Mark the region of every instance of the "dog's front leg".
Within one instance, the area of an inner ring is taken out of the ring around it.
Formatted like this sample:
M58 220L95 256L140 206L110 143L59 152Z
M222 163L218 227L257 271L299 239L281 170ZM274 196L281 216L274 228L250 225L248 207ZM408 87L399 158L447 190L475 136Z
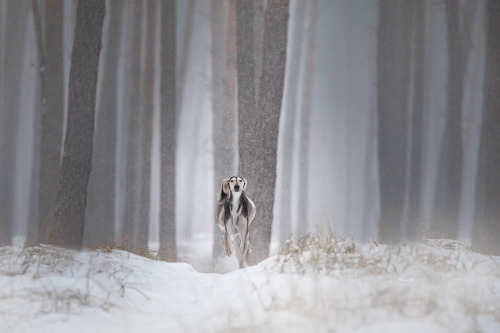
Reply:
M239 254L238 258L239 268L243 268L247 267L246 258L249 248L248 249L249 243L249 236L248 223L246 219L242 217L239 221L238 231L240 240Z
M243 268L247 267L246 260L246 254L244 254L245 248L244 243L243 245L240 237L240 242L236 241L232 236L231 238L231 242L237 255L238 264L240 269Z
M224 238L224 244L226 256L231 256L231 249L229 241L228 234L225 232L223 232Z
M247 254L250 254L251 252L251 245L250 240L250 236L248 233L247 238Z

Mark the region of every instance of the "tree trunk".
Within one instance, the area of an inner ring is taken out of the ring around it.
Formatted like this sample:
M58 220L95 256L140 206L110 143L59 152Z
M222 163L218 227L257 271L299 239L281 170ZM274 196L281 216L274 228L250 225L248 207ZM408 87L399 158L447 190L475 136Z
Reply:
M90 246L110 246L114 244L115 201L116 164L117 116L118 61L120 54L120 44L122 27L123 3L118 1L110 1L108 30L107 41L104 47L103 62L104 67L101 88L100 98L97 109L97 120L95 126L95 145L92 158L92 170L89 181L89 193L85 226L85 245Z
M147 20L145 65L144 82L144 112L142 119L144 123L142 137L142 150L141 187L138 232L138 241L139 253L144 253L148 251L149 230L150 216L150 207L151 175L153 119L154 105L155 48L156 40L156 25L157 17L156 13L157 3L155 0L151 0L147 2Z
M447 82L447 109L445 115L445 128L441 148L435 210L432 224L434 237L456 238L458 230L462 182L463 150L462 137L462 97L464 77L464 61L466 54L461 44L461 36L459 26L459 3L454 0L446 0L448 57Z
M271 237L276 174L277 146L279 123L283 91L286 56L287 32L289 12L289 0L269 0L267 6L265 16L262 77L261 81L258 107L245 109L245 104L239 106L240 150L240 175L247 177L249 197L255 202L257 209L257 215L252 225L251 240L253 241L252 252L248 259L251 264L259 262L268 257ZM239 85L238 94L245 88ZM247 131L253 135L247 136Z
M184 104L184 99L193 96L198 96L201 85L190 86L186 86L189 71L188 67L190 59L193 57L191 50L193 41L191 40L197 35L193 31L195 27L195 18L200 16L200 4L193 0L189 0L187 9L185 27L182 42L179 46L181 50L180 53L177 75L177 93L176 108L179 114L185 111ZM201 122L201 111L193 117L192 125L189 128L194 132L188 140L189 144L187 149L190 151L197 151L198 147ZM187 209L183 226L180 230L180 239L190 239L193 234L193 222L195 218L195 211L191 209ZM196 174L196 166L199 159L199 154L190 154L187 164L190 168L189 173Z
M234 156L229 152L224 152L224 147L230 147L230 142L226 143L227 117L224 117L224 106L225 102L224 87L224 78L226 62L226 30L229 35L228 21L229 11L228 9L230 1L218 0L211 0L211 11L210 24L212 41L211 48L212 72L212 110L214 157L214 174L213 185L215 198L220 188L222 179L234 174L233 166ZM212 267L214 271L218 271L219 261L225 256L224 249L223 240L220 229L217 225L217 218L220 212L221 208L214 199L214 208L215 215L213 219L213 230ZM229 127L229 131L234 131L234 127ZM232 138L231 133L229 133L228 141Z
M261 81L262 76L263 52L264 24L265 8L266 10L267 0L253 0L253 8L253 44L254 78L254 85L255 101L257 101L259 94L259 89Z
M380 191L380 202L379 233L380 239L385 242L398 242L401 238L401 227L404 222L404 207L406 168L407 130L408 117L407 113L409 81L409 64L411 44L411 30L408 17L411 12L409 8L409 2L402 2L387 0L380 0L379 5L379 25L378 29L377 58L378 80L377 86L378 120L378 148Z
M285 106L283 116L282 136L283 140L281 158L281 192L280 215L276 217L275 221L279 226L279 241L284 242L292 236L292 213L291 208L292 194L291 190L293 174L293 160L295 129L296 118L298 113L297 107L298 99L297 95L298 91L301 66L301 60L303 53L303 34L305 27L301 18L306 8L306 2L298 0L295 4L295 16L297 17L291 34L293 39L290 56L288 61L289 66L286 70L286 78L287 86L284 104Z
M11 244L12 233L15 223L15 198L16 186L15 182L16 168L16 140L18 128L21 82L20 68L22 70L24 55L24 39L28 16L28 1L7 1L5 7L4 42L1 49L2 84L0 90L0 175L0 246Z
M160 231L160 255L162 259L169 261L176 261L177 257L175 208L176 202L176 138L177 134L176 93L176 0L165 0L161 2L161 18L162 22L161 43L161 105L161 176Z
M122 232L121 247L129 251L134 251L137 246L137 224L139 213L139 206L140 172L140 138L141 132L140 128L141 110L141 89L140 85L141 81L141 40L143 28L142 10L143 6L141 0L136 0L133 4L133 21L134 28L132 34L131 45L132 51L130 63L130 90L128 98L128 131L126 161L126 187L123 224Z
M39 9L37 0L32 2L32 9L37 42L38 64L40 76L41 118L41 129L40 160L38 198L38 225L29 225L26 242L27 246L32 246L38 243L48 243L47 231L53 219L56 202L56 194L61 160L61 156L64 104L63 55L63 18L64 10L62 1L47 0L45 4L45 31L42 38Z
M316 45L315 41L318 11L318 4L317 0L313 0L309 2L307 34L305 41L305 52L302 82L304 87L300 112L301 117L300 122L299 164L299 179L297 213L297 237L303 237L309 230L308 211L308 199L309 153L309 139L312 95L313 91L314 54Z
M498 95L500 88L500 41L498 37L500 33L500 2L493 0L489 0L487 7L487 40L485 102L482 124L481 156L479 168L478 183L478 190L476 204L477 227L474 233L473 248L485 254L500 255L500 245L498 241L500 237L500 164L500 99Z
M253 27L254 7L253 0L240 0L236 2L236 23L237 45L237 66L238 104L239 168L240 176L247 178L248 181L252 182L251 175L247 173L247 166L252 162L248 153L255 145L256 136L253 130L254 126L250 123L255 120L256 105L255 86L255 63L253 55L254 42L254 31Z
M184 92L186 88L185 84L187 76L188 62L190 54L191 44L191 40L193 33L194 20L195 12L195 0L189 0L187 13L185 25L185 29L181 46L181 51L179 61L179 68L177 77L176 81L178 82L177 86L176 99L176 107L178 110L182 110L182 104Z
M411 157L409 168L409 183L408 212L406 234L404 235L406 239L416 239L418 235L417 231L419 223L423 221L423 217L421 213L422 166L422 153L423 149L422 128L424 109L423 110L424 94L424 68L425 60L424 55L425 37L425 22L424 18L425 2L419 1L411 2L413 18L414 34L413 79L413 99L410 124L409 124L411 136L409 146Z
M211 20L213 40L212 38L213 98L213 115L214 165L214 199L220 190L222 180L236 174L237 113L237 98L236 94L237 84L237 77L236 60L237 56L236 25L236 0L228 0L226 6L219 0L212 0L212 16ZM214 233L213 254L214 264L218 265L215 261L225 256L223 238L220 229L216 223L220 208L214 200L216 215L214 219Z
M65 142L57 195L57 201L50 241L55 245L76 248L82 248L88 180L90 174L93 143L96 93L99 57L101 46L102 25L105 14L105 2L98 0L79 1L77 11L72 60L70 72L67 131Z

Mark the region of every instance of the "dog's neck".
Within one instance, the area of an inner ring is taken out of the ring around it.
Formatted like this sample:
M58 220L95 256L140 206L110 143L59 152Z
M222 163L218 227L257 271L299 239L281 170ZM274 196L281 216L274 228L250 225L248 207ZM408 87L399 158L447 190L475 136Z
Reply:
M232 190L231 195L232 205L237 207L239 204L239 200L240 202L241 195L243 191L242 190L237 192L233 191Z

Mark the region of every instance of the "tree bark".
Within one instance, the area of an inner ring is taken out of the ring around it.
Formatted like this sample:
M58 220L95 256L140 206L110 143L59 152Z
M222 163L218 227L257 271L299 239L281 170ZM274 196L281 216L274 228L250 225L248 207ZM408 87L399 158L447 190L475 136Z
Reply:
M142 143L142 150L141 187L138 232L138 241L139 253L144 253L148 251L150 212L150 204L151 200L150 195L151 188L152 142L153 122L154 100L154 83L156 31L156 27L157 15L156 17L157 4L156 0L151 0L147 2L147 20L145 65L144 82L144 113L142 117L143 124Z
M70 74L67 129L57 195L57 203L50 238L52 244L73 248L82 248L88 180L90 174L93 143L95 112L96 89L103 20L105 15L105 2L98 0L79 1L77 11L74 44Z
M481 147L481 156L479 168L476 206L477 228L475 228L472 247L476 250L486 254L500 255L500 245L498 241L500 237L500 164L500 99L498 95L500 88L500 41L498 37L500 33L500 1L490 0L487 5L487 40L486 59L485 104L483 113Z
M404 221L404 206L406 171L407 130L408 116L407 112L409 83L409 64L411 45L410 41L411 33L409 14L409 2L403 2L388 0L380 0L379 5L379 25L378 29L377 58L378 81L377 86L378 130L378 148L380 191L380 199L379 236L381 241L394 243L401 240L401 232Z
M95 145L92 158L92 170L89 181L89 194L86 215L84 238L86 246L110 246L114 244L115 203L116 194L115 189L116 175L117 112L118 64L117 60L120 56L120 44L122 27L123 3L118 1L109 1L109 20L107 40L103 50L103 63L104 67L101 88L100 98L97 109L97 120L95 126Z
M254 72L254 85L255 101L258 101L260 83L261 83L262 74L263 52L263 47L265 10L267 4L267 0L253 0L253 24L252 22L253 29L253 50Z
M191 45L191 41L193 33L195 10L196 5L195 0L189 0L186 19L185 25L185 29L181 46L181 51L179 60L179 68L177 78L176 80L178 83L177 87L176 106L178 110L182 110L182 105L184 92L186 88L185 85L188 69L187 67L190 54Z
M161 182L160 227L160 256L163 260L172 261L176 261L177 257L175 207L176 209L176 138L177 134L176 95L176 0L167 0L161 2L162 31L161 36L161 61L162 65L161 74L161 158Z
M309 169L309 146L311 107L313 89L314 56L316 44L315 40L317 23L318 9L318 5L317 0L313 0L309 2L307 34L305 45L305 53L303 69L303 87L304 87L300 112L300 132L299 155L299 186L297 212L297 236L302 237L309 231L308 210L308 197Z
M412 79L413 81L413 107L411 111L411 119L409 124L411 135L409 146L411 157L410 164L409 185L408 212L406 234L403 236L407 239L416 239L418 235L417 231L419 223L423 221L423 217L421 213L422 168L422 153L423 149L422 128L424 109L423 110L424 94L424 74L425 57L424 53L425 39L425 22L424 18L425 6L425 2L419 1L411 2L412 8L412 14L414 30L414 44L413 67Z
M239 168L240 176L250 178L250 174L246 174L247 171L246 166L252 162L248 153L255 145L256 137L251 122L255 120L256 95L255 92L255 62L253 57L254 37L253 21L254 13L254 7L253 0L241 0L236 2L236 23L237 45L237 58L238 104ZM251 182L254 179L246 179Z
M459 26L459 3L453 0L446 0L448 57L447 82L447 109L445 115L445 128L441 148L435 208L432 224L432 232L435 237L443 237L455 239L458 231L462 178L463 153L462 134L462 97L464 77L464 59L466 55L461 44L461 36Z
M130 63L130 90L128 98L128 131L126 161L126 181L125 206L122 232L121 247L129 251L135 251L137 246L137 238L138 236L137 223L139 215L139 207L140 171L141 166L140 159L140 155L141 115L142 111L141 102L142 95L141 84L141 52L143 24L142 13L142 2L139 0L133 2L133 21L134 28L132 34L131 45L132 51Z
M25 43L24 39L28 16L28 1L8 1L5 5L5 26L4 39L1 52L1 64L2 84L0 90L0 193L0 246L10 245L16 216L15 208L16 176L16 140L19 118L20 91L22 77L19 72L22 66Z
M249 262L253 264L261 261L268 256L271 237L276 174L277 142L284 81L286 57L287 32L289 12L289 0L270 0L267 5L265 16L262 75L258 107L251 108L251 104L245 109L246 104L239 104L240 175L247 178L249 183L248 188L249 197L255 202L257 209L257 215L252 225L251 239L252 243L252 252L249 256ZM238 93L243 92L244 88L239 84ZM240 56L240 49L237 54ZM240 43L238 35L238 45Z
M56 201L56 194L60 170L64 105L63 55L63 1L47 0L45 4L45 32L42 34L37 0L32 2L32 10L37 41L38 65L40 77L41 119L40 165L39 174L38 201L38 224L28 226L26 246L32 246L38 243L47 243L48 239L47 230L52 222Z
M290 67L286 69L287 92L284 103L286 107L283 114L282 139L283 137L281 164L281 192L280 215L276 217L276 222L279 226L279 238L281 242L284 242L292 237L292 212L291 208L292 192L291 192L293 173L294 149L295 127L296 119L298 112L298 96L297 98L300 77L301 61L304 52L302 47L303 35L305 27L301 18L306 8L306 1L296 1L294 10L297 18L293 27L292 35L293 41L290 57L288 61Z
M237 78L236 59L237 55L236 26L236 0L228 0L224 6L224 1L213 0L211 24L212 28L212 56L213 108L213 117L214 167L214 199L220 190L222 179L227 178L236 174L237 115ZM225 256L223 238L220 229L216 223L220 208L214 200L215 209L213 254L214 264L217 265L216 261Z

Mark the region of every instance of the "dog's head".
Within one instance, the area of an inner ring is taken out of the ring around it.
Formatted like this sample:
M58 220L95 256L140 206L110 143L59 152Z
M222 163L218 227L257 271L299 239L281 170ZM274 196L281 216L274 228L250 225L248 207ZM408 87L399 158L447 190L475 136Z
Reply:
M225 201L226 200L230 198L231 198L231 193L234 192L238 192L243 191L245 188L246 190L247 182L245 178L234 176L233 177L224 179L222 181L221 188L220 192L218 196L218 201L219 205L223 205Z
M238 192L242 191L246 189L247 183L246 179L243 178L238 176L234 176L229 179L229 185L231 192Z

